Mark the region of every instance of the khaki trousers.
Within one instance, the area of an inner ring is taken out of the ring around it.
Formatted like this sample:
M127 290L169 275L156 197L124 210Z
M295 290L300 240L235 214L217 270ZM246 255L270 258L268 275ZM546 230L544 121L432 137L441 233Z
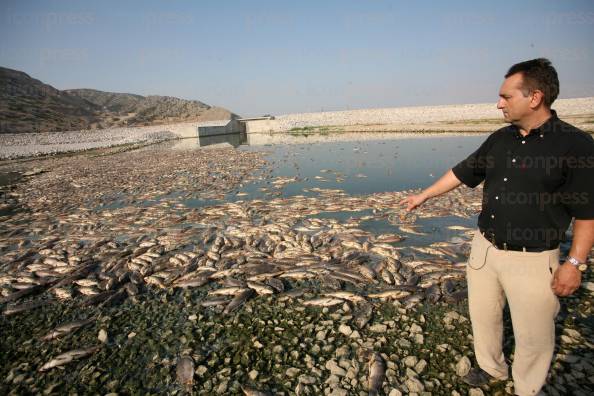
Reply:
M538 393L545 382L552 358L555 341L555 332L554 319L559 310L559 303L551 288L552 275L559 265L559 248L540 252L525 252L498 250L477 230L472 243L467 269L469 305L474 341L474 350L479 366L491 375L499 379L508 379L508 367L505 361L502 349L503 333L503 309L507 300L511 314L515 343L515 349L512 370L516 395L534 395Z

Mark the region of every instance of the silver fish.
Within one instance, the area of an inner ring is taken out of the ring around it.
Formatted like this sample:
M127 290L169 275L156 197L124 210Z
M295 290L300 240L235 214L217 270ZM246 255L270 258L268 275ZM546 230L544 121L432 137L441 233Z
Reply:
M88 348L72 350L57 356L42 366L39 370L41 372L46 371L52 368L62 366L73 361L90 355L98 351L102 347L96 346Z
M86 325L91 323L95 321L95 317L91 317L86 319L77 321L69 322L58 326L45 335L39 338L44 341L48 341L65 335L73 332Z

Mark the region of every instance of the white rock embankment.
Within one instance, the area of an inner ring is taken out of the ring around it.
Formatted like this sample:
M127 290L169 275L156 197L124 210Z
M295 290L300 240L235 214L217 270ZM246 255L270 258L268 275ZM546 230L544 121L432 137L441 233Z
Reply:
M152 143L187 136L188 132L194 130L197 123L181 123L165 125L140 127L115 128L96 130L68 131L64 132L34 133L6 134L0 134L0 159L10 159L85 150L137 143Z
M485 103L483 104L473 104L390 108L324 112L288 114L276 116L275 131L288 131L295 128L322 126L343 126L377 124L409 125L438 123L443 122L456 122L470 120L502 119L501 111L497 109L495 103ZM555 102L553 107L561 116L594 114L594 97L586 98L560 99Z

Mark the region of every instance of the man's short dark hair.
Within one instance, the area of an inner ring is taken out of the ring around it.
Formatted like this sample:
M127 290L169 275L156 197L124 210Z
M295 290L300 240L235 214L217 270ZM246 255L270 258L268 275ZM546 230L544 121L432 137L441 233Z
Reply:
M525 97L536 90L540 90L544 95L544 104L550 108L552 104L556 99L559 93L559 82L557 72L548 59L543 58L539 58L518 63L514 65L510 68L505 76L507 78L517 73L522 73L523 77L523 85L522 90Z

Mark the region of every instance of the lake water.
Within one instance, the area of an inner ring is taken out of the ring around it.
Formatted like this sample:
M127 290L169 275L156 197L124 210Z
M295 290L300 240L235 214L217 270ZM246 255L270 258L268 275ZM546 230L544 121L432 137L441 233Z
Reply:
M455 135L435 134L414 136L391 133L366 133L362 134L338 134L305 136L297 135L241 135L237 134L195 139L187 139L168 145L171 149L211 148L229 146L248 151L263 151L272 165L271 172L272 182L276 178L297 178L278 189L279 196L286 197L297 195L315 195L306 190L313 188L340 189L351 195L357 195L419 188L423 188L435 182L442 174L478 148L489 134ZM245 185L233 194L228 194L227 200L262 199L267 192L259 189L272 187L269 180ZM190 206L203 206L204 202L193 201L186 203ZM238 191L241 196L233 197Z

